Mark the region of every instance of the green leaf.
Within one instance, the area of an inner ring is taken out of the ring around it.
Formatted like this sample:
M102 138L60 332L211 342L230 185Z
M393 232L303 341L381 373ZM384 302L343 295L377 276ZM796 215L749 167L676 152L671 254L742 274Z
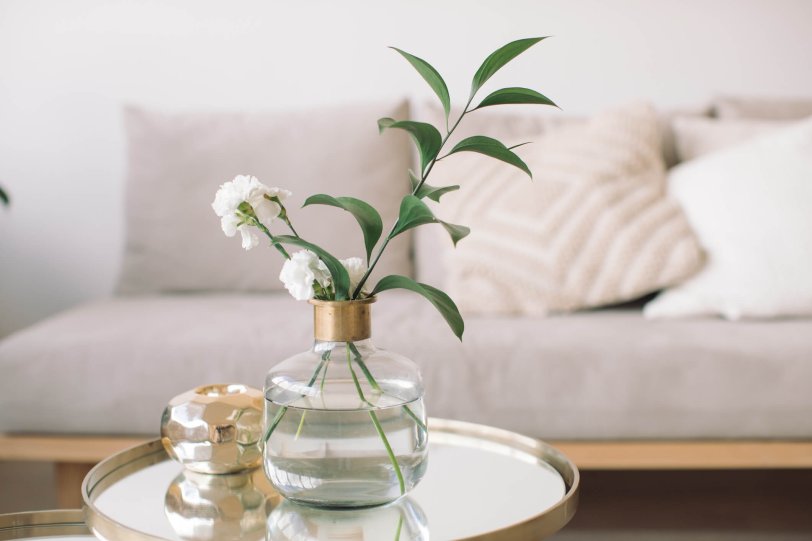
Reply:
M402 200L400 207L398 221L390 236L392 238L412 228L422 225L432 223L436 223L436 219L431 211L426 204L414 195L407 195Z
M417 192L415 196L421 199L427 197L439 203L441 195L461 189L459 185L440 187L431 186L424 183Z
M413 66L429 85L438 97L444 109L447 120L450 113L451 105L449 92L446 84L437 70L424 60L395 47L390 47L400 54Z
M553 101L538 92L530 89L518 87L510 87L494 91L484 99L474 110L489 106L508 104L533 104L557 106Z
M281 235L282 236L273 236L276 241L283 244L289 244L310 250L316 254L325 264L331 273L333 285L335 292L335 300L349 300L350 279L347 271L337 258L333 256L325 250L314 244L297 237Z
M391 128L403 129L411 135L417 146L421 157L421 171L424 171L427 165L436 158L442 145L442 137L440 133L433 125L427 123L405 120L407 121L396 121L391 118L383 118L378 121L379 131L382 132L386 129Z
M8 206L10 202L10 199L6 192L4 191L2 187L0 187L0 202L5 205Z
M421 199L427 197L439 203L441 195L461 189L459 185L440 187L436 187L423 183L418 190L417 188L420 184L420 180L410 168L409 173L409 177L412 188L413 195Z
M472 98L485 82L507 63L520 54L535 44L547 37L539 37L516 40L498 49L487 57L475 74L472 83L471 96Z
M520 169L526 173L532 178L532 174L529 168L517 155L496 139L484 136L473 136L460 141L449 153L449 155L459 152L468 151L480 153L502 161L512 165Z
M377 243L383 231L383 223L380 215L376 209L362 200L350 197L334 197L324 194L318 194L308 198L305 202L303 206L307 206L316 204L327 205L340 208L352 214L358 223L363 233L367 262L369 262L372 250Z
M426 284L419 283L407 277L398 275L390 275L381 279L374 288L371 294L372 295L391 289L408 289L421 295L434 305L446 321L456 336L461 340L464 330L464 322L457 307L451 298L443 292L433 287Z
M466 236L470 233L470 229L464 226L452 224L437 219L427 205L417 197L413 195L406 195L401 202L399 217L396 226L390 236L392 238L412 228L422 225L434 223L441 224L449 234L455 246L457 242Z
M464 238L470 234L470 228L461 225L451 224L443 221L437 220L446 230L449 234L455 247L459 241Z

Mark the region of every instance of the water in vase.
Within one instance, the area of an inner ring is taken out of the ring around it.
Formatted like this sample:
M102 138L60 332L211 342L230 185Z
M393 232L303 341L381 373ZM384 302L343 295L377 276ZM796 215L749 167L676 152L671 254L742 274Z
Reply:
M388 389L385 382L381 382L382 392L366 393L364 402L359 402L357 387L352 380L334 380L329 383L330 393L319 393L317 397L303 396L278 387L271 387L266 391L265 425L269 434L265 447L264 464L267 475L281 493L289 499L315 505L339 507L360 507L384 504L399 498L420 481L426 469L427 436L422 398L406 402L397 398L398 389Z

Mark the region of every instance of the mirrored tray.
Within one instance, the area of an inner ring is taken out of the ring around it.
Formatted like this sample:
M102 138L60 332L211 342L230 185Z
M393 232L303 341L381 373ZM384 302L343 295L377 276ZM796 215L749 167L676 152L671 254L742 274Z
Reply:
M50 541L77 541L96 540L85 524L82 511L78 510L54 510L16 513L0 515L0 540L23 540L46 539Z
M388 506L358 510L326 510L302 506L286 501L275 492L260 469L241 474L211 475L191 473L169 459L158 439L115 455L97 465L85 478L82 489L88 526L99 538L109 541L175 541L180 540L213 541L243 540L300 541L331 539L375 540L450 540L513 541L542 539L560 530L575 515L580 477L576 468L565 456L544 442L508 431L475 424L431 418L429 466L424 480L407 496Z

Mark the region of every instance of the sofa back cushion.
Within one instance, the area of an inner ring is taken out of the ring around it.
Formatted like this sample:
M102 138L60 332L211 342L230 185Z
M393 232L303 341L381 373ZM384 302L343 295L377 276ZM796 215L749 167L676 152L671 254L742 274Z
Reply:
M118 290L121 294L203 291L267 291L284 289L278 277L282 262L277 251L263 245L245 253L238 238L225 238L211 204L218 186L239 174L255 175L265 184L290 189L294 194L286 203L294 225L301 236L320 245L338 257L364 256L362 233L350 214L337 209L319 206L300 208L306 197L318 193L361 198L377 208L388 227L397 217L400 200L409 188L407 172L411 159L410 143L405 135L395 132L379 136L375 119L384 116L403 118L409 113L406 102L394 105L370 104L292 112L260 113L207 112L170 114L129 107L125 113L129 160L126 197L126 244ZM375 274L412 274L410 236L402 235L391 243ZM273 232L285 233L283 227Z
M677 155L680 162L689 161L709 153L720 150L781 129L790 125L793 121L738 118L722 119L691 117L676 117L673 122L673 129L675 136Z
M801 119L812 115L812 98L782 98L731 96L722 96L715 99L714 112L717 117L725 119L734 118L755 118L777 120L786 120Z

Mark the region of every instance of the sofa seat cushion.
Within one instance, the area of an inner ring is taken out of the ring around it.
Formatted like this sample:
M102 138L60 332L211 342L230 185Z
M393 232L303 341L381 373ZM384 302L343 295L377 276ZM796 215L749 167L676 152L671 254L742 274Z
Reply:
M373 309L373 333L377 344L413 357L422 367L430 415L486 423L548 439L689 438L812 438L812 393L807 392L812 372L812 319L732 323L714 319L648 322L635 310L606 310L546 318L469 317L463 343L458 342L428 302L408 292L386 292ZM310 346L312 309L282 293L262 295L201 295L116 298L82 306L8 337L0 345L0 372L4 377L0 398L0 432L158 434L162 408L171 397L195 386L216 382L241 382L261 388L268 367Z

